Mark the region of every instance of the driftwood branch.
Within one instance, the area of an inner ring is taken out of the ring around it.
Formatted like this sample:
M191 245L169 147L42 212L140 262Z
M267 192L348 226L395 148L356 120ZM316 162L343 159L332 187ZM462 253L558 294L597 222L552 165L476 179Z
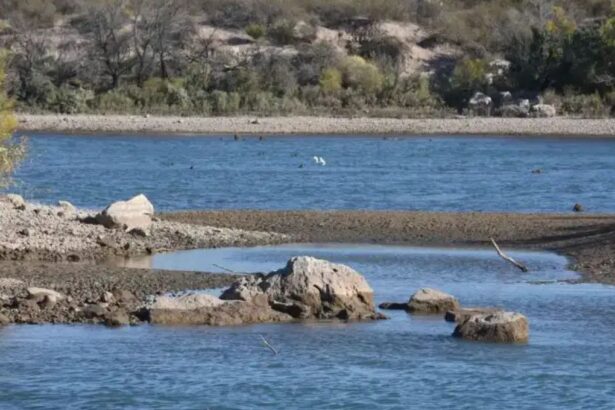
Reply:
M236 272L230 269L229 269L217 264L212 264L212 266L219 268L226 271L230 273L236 273Z
M528 268L523 264L517 261L511 257L505 254L499 247L493 238L490 238L491 242L493 245L498 255L503 259L509 262L524 272L528 272Z
M266 340L264 336L260 335L261 338L264 345L268 348L276 355L278 354L278 351Z

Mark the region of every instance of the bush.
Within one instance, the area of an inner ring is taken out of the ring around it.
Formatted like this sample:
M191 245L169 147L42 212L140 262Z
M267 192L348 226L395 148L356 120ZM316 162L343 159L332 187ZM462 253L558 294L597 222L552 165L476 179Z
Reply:
M561 108L562 114L577 115L586 118L601 118L609 115L610 107L604 104L599 94L597 93L588 95L576 94L569 92L562 99Z
M343 83L344 87L356 89L366 94L377 94L382 88L384 79L377 66L369 62L358 56L352 56L344 59L341 64L341 68Z
M77 89L66 86L63 86L56 89L46 108L54 112L64 114L71 114L82 113L88 110L88 104L94 97L92 92L78 88Z
M116 90L115 90L98 95L92 102L92 107L99 111L117 113L129 113L133 112L136 106L135 101L123 92Z
M333 94L338 92L342 87L342 73L338 69L334 68L329 68L324 70L321 76L319 81L320 89L323 93L328 94Z
M268 31L268 37L275 43L279 45L288 45L296 43L295 31L295 27L296 23L291 20L281 20L273 25Z
M264 37L266 33L266 28L262 25L257 23L253 23L249 25L248 25L245 30L246 34L247 34L255 40L259 40L260 38Z
M211 100L212 111L217 114L228 114L237 112L240 108L241 99L239 94L235 92L228 93L223 91L216 90L210 94Z

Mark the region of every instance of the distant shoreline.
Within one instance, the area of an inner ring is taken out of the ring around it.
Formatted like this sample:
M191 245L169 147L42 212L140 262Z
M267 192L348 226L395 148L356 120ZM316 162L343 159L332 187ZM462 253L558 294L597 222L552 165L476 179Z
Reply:
M437 119L406 119L361 117L357 118L315 117L304 116L272 117L241 116L235 117L194 117L118 115L40 115L18 114L19 132L54 132L72 134L135 134L139 133L193 135L224 135L228 134L251 135L383 135L410 136L539 136L562 137L615 137L615 119L579 119L563 117L533 119L482 117L451 118Z

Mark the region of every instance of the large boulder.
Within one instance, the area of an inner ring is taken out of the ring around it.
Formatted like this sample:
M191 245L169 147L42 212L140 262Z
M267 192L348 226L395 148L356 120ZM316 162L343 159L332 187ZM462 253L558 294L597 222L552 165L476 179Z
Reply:
M375 310L373 299L373 291L363 276L347 266L305 256L291 258L284 269L267 274L242 278L223 293L221 300L240 300L257 304L265 302L274 309L300 319L339 319L348 320L377 319L382 317Z
M152 223L152 217L154 214L154 207L144 194L140 194L126 201L118 201L111 204L95 217L96 221L100 224L108 228L120 228L129 231L133 229L139 229L148 232Z
M209 308L219 306L225 302L214 296L205 294L187 294L189 295L175 296L157 296L154 301L150 306L150 309L173 310L191 310L203 308Z
M556 109L553 105L543 104L537 104L533 106L532 106L531 110L534 117L543 118L555 117L556 115Z
M438 290L427 288L423 288L416 292L410 299L408 303L408 311L415 313L432 314L439 314L444 313L450 310L454 310L459 309L460 306L458 300L453 296Z
M457 326L453 332L453 336L468 340L477 341L493 342L512 343L524 343L528 341L529 337L529 326L527 318L522 314L514 312L502 312L472 315Z
M0 314L0 326L4 325L8 325L10 323L10 319L5 315L1 313Z

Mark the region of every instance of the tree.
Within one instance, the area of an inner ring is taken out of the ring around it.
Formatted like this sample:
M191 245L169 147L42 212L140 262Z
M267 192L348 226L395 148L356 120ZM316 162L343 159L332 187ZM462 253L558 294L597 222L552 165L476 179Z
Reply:
M5 82L6 78L5 71L5 66L7 54L4 52L0 52L0 186L7 184L10 175L17 165L25 150L25 144L22 142L17 143L13 140L12 136L17 124L16 120L12 113L12 105L5 92Z
M149 0L148 7L153 11L153 15L151 16L152 44L159 66L160 77L164 79L169 79L169 61L176 59L178 50L182 49L185 38L191 34L189 23L186 12L186 6L183 0Z
M89 11L88 23L87 27L91 38L93 49L94 59L101 63L102 72L112 78L110 88L113 89L117 87L122 77L130 71L131 67L131 53L129 33L127 32L126 27L128 20L125 10L125 2L122 0L106 0L93 6Z

